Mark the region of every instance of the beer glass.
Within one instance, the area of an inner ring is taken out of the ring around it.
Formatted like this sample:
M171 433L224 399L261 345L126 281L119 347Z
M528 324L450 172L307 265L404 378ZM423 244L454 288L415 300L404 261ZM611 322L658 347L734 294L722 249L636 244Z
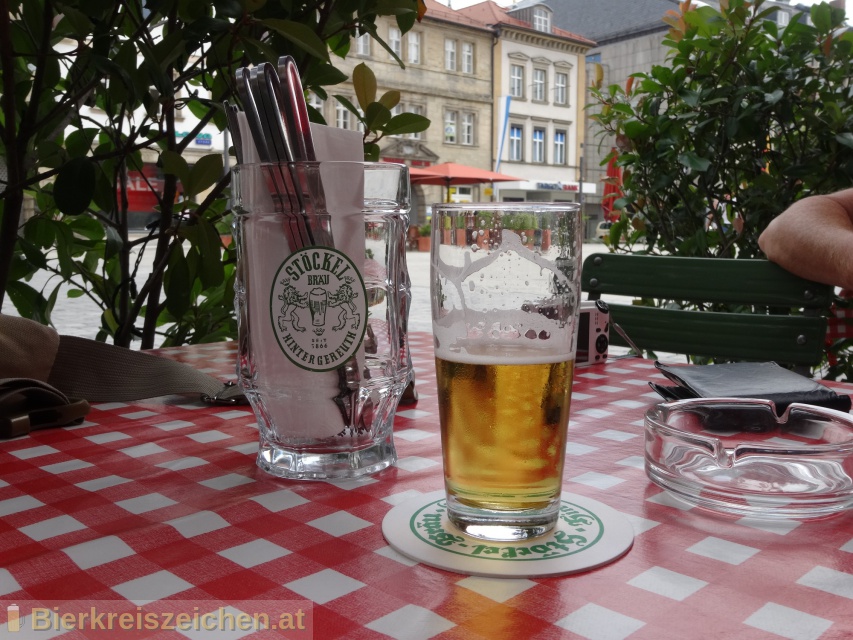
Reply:
M559 510L580 302L581 226L578 204L503 202L432 205L431 297L447 509L450 522L468 535L496 541L521 540L546 533L555 526Z
M410 191L407 167L401 164L328 161L316 162L242 164L234 168L234 235L238 253L235 302L238 318L238 379L257 417L260 439L257 466L274 475L291 479L328 479L351 478L379 471L396 462L392 420L401 395L412 376L406 326L411 292L405 256Z

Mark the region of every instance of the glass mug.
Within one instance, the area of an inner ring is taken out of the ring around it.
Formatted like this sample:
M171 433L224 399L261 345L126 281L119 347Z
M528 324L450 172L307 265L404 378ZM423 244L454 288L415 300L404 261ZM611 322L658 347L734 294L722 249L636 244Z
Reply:
M450 522L471 536L498 541L522 540L546 533L555 526L559 512L580 303L581 222L577 203L514 203L433 204L431 266L432 310L447 509Z
M238 318L238 379L258 419L260 446L257 465L273 475L291 479L350 479L382 470L396 461L392 422L401 395L413 376L406 327L411 295L405 252L410 190L407 166L401 164L323 161L315 162L241 164L234 168L234 236L238 252L235 302Z

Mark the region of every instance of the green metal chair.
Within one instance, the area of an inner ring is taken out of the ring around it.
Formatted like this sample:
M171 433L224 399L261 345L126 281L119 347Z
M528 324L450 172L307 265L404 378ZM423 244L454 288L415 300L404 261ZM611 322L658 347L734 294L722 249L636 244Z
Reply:
M642 350L684 354L730 361L772 361L795 366L802 372L822 361L827 322L821 313L831 305L833 287L803 279L766 260L676 257L601 253L590 255L583 262L582 289L593 300L609 294L635 298L634 304L609 304L612 323L617 323L634 344ZM662 307L642 306L641 299L665 300L673 303ZM630 346L616 331L610 330L611 345ZM685 301L699 305L700 311L679 308Z

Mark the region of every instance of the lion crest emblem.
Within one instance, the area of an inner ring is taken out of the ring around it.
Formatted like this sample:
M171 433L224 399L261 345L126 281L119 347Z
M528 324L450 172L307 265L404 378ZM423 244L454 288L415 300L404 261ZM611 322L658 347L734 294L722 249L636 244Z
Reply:
M303 368L321 371L337 368L353 355L363 340L367 322L367 293L361 274L350 259L340 251L327 247L307 247L291 254L279 268L270 293L271 317L277 340L282 350L293 363Z

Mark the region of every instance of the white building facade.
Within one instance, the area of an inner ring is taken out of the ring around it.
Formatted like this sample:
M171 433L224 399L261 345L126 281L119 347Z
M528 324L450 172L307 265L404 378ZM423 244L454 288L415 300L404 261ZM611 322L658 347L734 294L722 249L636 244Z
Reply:
M595 42L552 26L551 9L542 5L523 11L507 11L488 1L460 11L492 25L496 32L493 77L495 140L492 169L521 180L495 183L493 198L499 201L578 201L582 193L594 193L597 185L581 183L580 161L585 129L584 118L586 75L584 60L586 53Z

